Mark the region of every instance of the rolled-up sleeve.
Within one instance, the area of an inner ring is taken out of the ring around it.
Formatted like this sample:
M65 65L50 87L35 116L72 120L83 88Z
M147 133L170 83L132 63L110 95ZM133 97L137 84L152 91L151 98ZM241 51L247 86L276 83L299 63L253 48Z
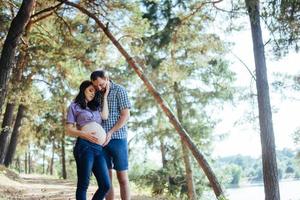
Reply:
M121 87L120 88L117 94L117 99L120 110L126 109L126 108L130 109L131 108L131 104L128 97L127 90L126 92L125 88Z
M67 116L66 123L69 124L75 124L76 120L75 109L75 105L76 104L72 103L71 104L68 108L67 112Z

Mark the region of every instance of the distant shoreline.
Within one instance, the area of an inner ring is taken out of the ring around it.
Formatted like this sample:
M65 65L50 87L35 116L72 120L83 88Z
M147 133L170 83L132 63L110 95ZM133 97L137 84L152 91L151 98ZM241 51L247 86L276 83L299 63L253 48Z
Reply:
M231 185L225 188L228 189L244 188L249 187L254 187L258 186L259 187L264 185L265 184L261 181L257 182L245 182L241 184L237 185ZM300 181L300 178L292 178L294 179L288 178L290 179L281 179L280 178L279 183L282 182L289 182Z

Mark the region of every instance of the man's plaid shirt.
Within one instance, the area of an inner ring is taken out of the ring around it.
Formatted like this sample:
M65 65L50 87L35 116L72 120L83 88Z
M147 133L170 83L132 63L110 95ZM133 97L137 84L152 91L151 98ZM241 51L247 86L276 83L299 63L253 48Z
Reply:
M101 124L106 132L108 132L116 123L120 117L121 111L126 108L130 109L131 108L131 104L128 97L126 89L122 86L111 81L110 82L110 89L107 100L108 102L109 116L107 120L102 120ZM112 139L123 139L127 138L127 125L125 125L117 131L112 134ZM101 109L103 106L103 95L99 92L97 92L96 96L100 95Z

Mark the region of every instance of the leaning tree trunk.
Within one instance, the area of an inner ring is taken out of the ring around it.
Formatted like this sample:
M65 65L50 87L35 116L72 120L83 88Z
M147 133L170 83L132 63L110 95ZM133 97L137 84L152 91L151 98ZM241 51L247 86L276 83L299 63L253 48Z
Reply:
M111 33L107 27L93 14L78 4L74 3L64 0L57 0L59 1L76 8L93 19L94 19L97 24L125 58L127 62L134 70L144 83L148 90L160 106L169 119L173 126L180 136L183 141L188 147L197 161L199 165L203 170L208 179L213 190L217 198L219 198L224 195L223 191L220 184L215 175L204 156L198 149L186 131L182 126L176 117L172 112L170 108L167 106L166 102L157 91L149 80L144 74L142 70L137 65L135 60L130 56L116 39Z
M9 135L11 131L11 126L13 119L13 113L15 105L16 104L7 103L6 110L4 116L1 130L0 141L0 164L3 164L4 162L5 156L6 154L9 141Z
M24 29L30 18L30 15L32 11L35 4L35 0L23 0L22 4L15 18L13 19L8 32L7 36L3 45L2 51L0 59L0 112L1 114L3 104L6 96L7 91L7 87L10 74L14 61L16 49L17 46L22 33Z
M182 140L181 141L182 149L184 165L185 165L186 175L186 180L188 191L188 198L191 200L196 200L197 198L196 192L195 189L193 177L193 173L191 163L189 156L189 152L187 148L184 144ZM175 82L174 85L174 98L176 103L176 107L178 119L180 123L183 123L182 102L181 104L180 97L180 93L177 82Z
M278 175L276 159L275 142L272 120L272 115L270 103L268 80L267 79L267 73L264 50L264 46L262 37L262 33L260 23L259 4L259 0L245 0L249 14L252 34L254 57L255 61L256 75L256 83L258 99L259 119L260 127L260 131L262 151L262 155L263 173L264 180L265 200L279 200L280 196L278 180Z
M21 104L20 103L18 110L16 119L13 130L10 142L5 158L4 164L8 167L12 162L16 149L16 148L18 141L20 130L22 120L24 116L25 108L25 106Z

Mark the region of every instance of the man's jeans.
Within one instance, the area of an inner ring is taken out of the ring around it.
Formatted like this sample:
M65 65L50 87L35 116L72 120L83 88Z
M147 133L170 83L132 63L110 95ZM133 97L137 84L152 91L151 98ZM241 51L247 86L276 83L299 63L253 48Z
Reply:
M110 187L110 179L107 165L105 157L105 153L102 146L98 145L82 139L78 138L75 145L74 150L74 156L76 161L77 169L77 176L78 178L76 194L76 200L86 200L86 195L90 180L91 172L93 172L96 178L98 185L98 189L91 200L103 200Z

